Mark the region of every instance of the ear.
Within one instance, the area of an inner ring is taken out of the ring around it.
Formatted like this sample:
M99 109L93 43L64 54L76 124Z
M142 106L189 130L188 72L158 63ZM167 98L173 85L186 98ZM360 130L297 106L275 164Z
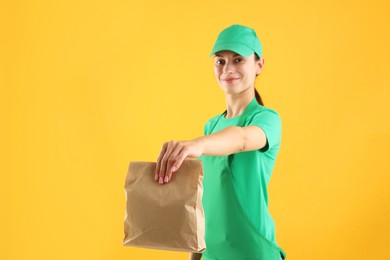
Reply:
M264 58L260 57L259 60L256 61L256 75L259 75L263 69L264 65Z

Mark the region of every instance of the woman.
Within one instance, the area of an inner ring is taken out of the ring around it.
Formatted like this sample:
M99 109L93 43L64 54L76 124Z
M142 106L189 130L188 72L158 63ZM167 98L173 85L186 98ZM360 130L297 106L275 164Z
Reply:
M255 87L255 79L262 71L264 64L261 44L254 30L241 25L233 25L223 30L219 35L210 56L214 55L214 72L217 80L225 95L226 105L226 111L210 119L206 124L204 130L204 136L189 141L171 141L164 144L157 161L155 180L161 184L168 183L185 158L199 158L203 161L204 173L203 188L204 186L203 202L206 224L206 250L201 254L191 254L189 259L198 259L211 260L215 259L230 260L277 260L285 258L285 252L276 244L274 223L268 209L268 197L267 188L280 146L281 126L280 116L273 110L265 107Z

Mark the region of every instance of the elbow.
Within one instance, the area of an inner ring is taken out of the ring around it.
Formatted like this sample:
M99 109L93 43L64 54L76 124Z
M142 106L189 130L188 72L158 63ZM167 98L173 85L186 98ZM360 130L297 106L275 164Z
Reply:
M241 127L237 127L238 131L239 140L238 145L238 151L236 152L241 152L246 151L248 139L245 134L245 130Z

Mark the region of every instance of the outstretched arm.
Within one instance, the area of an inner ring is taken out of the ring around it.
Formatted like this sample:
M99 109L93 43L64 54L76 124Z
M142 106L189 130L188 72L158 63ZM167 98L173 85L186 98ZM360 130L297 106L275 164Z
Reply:
M239 152L255 150L263 148L266 144L267 140L264 131L260 127L254 126L241 127L235 126L231 126L233 127L228 127L220 131L213 134L197 138L194 140L203 143L204 148L203 155L219 156L223 156L233 154Z
M171 179L172 173L176 172L186 158L196 158L202 155L219 156L224 156L240 152L255 150L263 148L267 143L266 135L260 127L256 126L249 126L245 127L231 126L213 134L204 136L188 141L171 141L164 144L157 161L157 165L155 175L155 180L162 184L169 181Z

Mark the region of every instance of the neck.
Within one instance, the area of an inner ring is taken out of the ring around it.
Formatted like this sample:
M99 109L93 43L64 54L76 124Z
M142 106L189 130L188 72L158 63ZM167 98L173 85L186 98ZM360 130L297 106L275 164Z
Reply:
M253 88L249 88L249 89L241 93L232 95L226 95L225 100L226 98L226 109L227 113L226 114L226 118L230 118L238 116L242 114L247 106L252 101L255 96Z

